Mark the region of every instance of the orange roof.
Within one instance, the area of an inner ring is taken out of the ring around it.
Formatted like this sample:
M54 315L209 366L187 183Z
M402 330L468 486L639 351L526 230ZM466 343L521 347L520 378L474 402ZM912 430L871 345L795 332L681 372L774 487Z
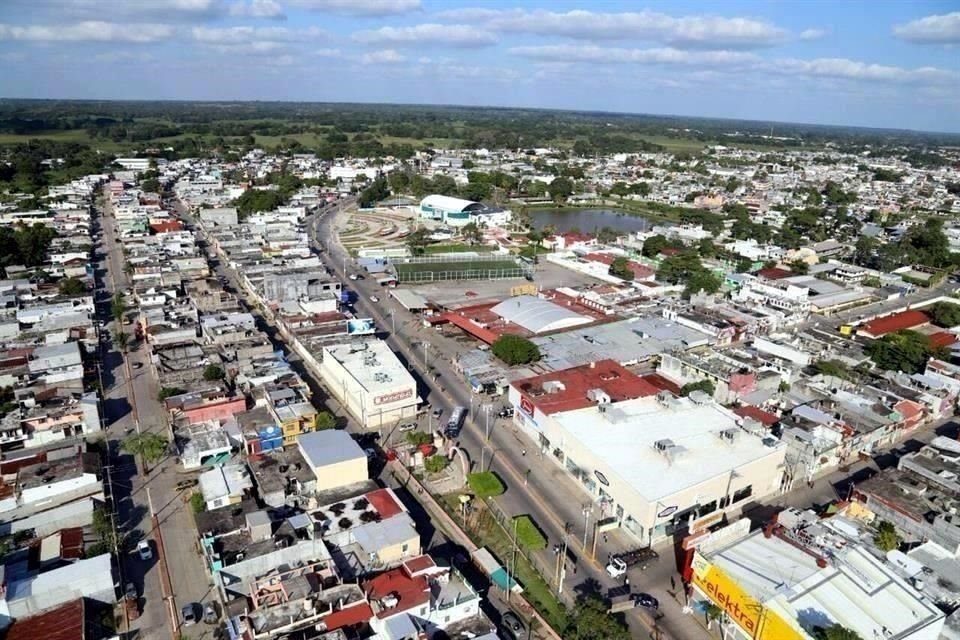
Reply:
M914 328L923 325L928 324L930 320L926 313L918 310L910 310L893 314L878 318L867 323L858 332L858 333L872 337L880 337L889 333Z
M332 613L323 618L323 622L329 631L368 622L373 616L373 612L369 604L362 602L362 603L346 607Z
M734 413L742 417L748 417L753 419L767 427L771 427L780 421L779 417L772 413L763 410L753 405L743 405L733 409Z
M462 329L479 340L488 344L493 344L499 336L497 334L479 325L467 318L459 314L452 312L441 314L452 324Z
M658 392L658 388L613 360L607 359L542 375L515 381L511 384L520 391L522 395L545 414L551 414L585 408L597 403L586 395L592 390L599 389L606 393L613 402L654 395ZM545 385L553 386L553 390L549 392L545 390ZM548 383L560 383L561 387Z
M940 331L929 336L932 345L936 347L945 347L953 344L957 342L956 336L950 332Z
M795 275L794 273L788 270L772 267L758 270L757 275L768 280L776 280L781 279Z
M385 519L401 513L404 509L397 501L391 491L387 489L378 489L365 494L367 499L381 517Z
M8 630L4 640L35 640L40 637L46 640L76 640L84 638L85 619L83 598L79 598L62 606L24 618L18 619Z

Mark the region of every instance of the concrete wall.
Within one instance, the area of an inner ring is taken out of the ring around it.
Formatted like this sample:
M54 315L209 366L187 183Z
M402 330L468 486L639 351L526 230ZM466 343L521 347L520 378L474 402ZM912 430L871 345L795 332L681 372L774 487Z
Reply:
M316 491L324 491L355 483L361 483L369 478L368 462L365 456L322 467L314 468L314 472L317 478Z

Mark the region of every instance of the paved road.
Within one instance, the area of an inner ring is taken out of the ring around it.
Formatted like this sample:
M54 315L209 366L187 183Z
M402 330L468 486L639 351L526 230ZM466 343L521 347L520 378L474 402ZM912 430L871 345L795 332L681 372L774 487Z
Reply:
M142 616L131 624L146 640L171 638L171 623L168 611L177 612L183 603L206 600L211 593L210 583L196 548L196 531L189 508L174 487L182 477L171 457L163 460L148 471L127 455L120 455L112 476L113 484L117 493L118 526L131 547L142 538L150 539L155 559L144 563L134 553L125 555L123 565L128 580L132 580L142 594ZM156 432L170 439L168 416L158 400L159 385L150 365L146 347L128 351L125 359L113 349L104 359L106 383L111 381L106 393L105 407L111 439L118 441L136 431L138 421L141 432ZM112 321L110 301L113 292L126 290L130 285L130 277L125 271L121 244L114 230L115 223L109 203L105 203L102 225L102 252L104 256L102 278L98 285L100 316L108 321L107 328L111 334L120 328L131 334L134 325L118 326ZM161 585L161 569L157 554L157 536L150 516L149 499L151 499L160 525L166 560L173 586L171 601L165 607ZM183 629L184 636L194 638L212 638L212 628L202 625Z
M447 414L453 405L471 408L471 419L461 434L460 445L470 453L476 469L482 456L486 461L486 468L494 471L508 482L510 490L495 501L508 516L530 514L549 537L549 547L561 541L568 524L568 546L580 561L576 573L569 567L563 589L566 599L584 588L605 590L622 585L606 574L600 562L592 561L583 546L585 521L582 510L588 496L570 477L538 452L536 445L509 422L491 420L490 441L485 438L486 419L480 408L488 398L474 396L452 367L436 333L412 323L397 321L397 334L387 335L388 345L419 372L429 371L432 365L440 380L427 376L421 378L421 395ZM350 282L348 275L356 271L349 256L337 242L336 226L342 222L342 207L316 216L310 231L314 245L321 238L326 249L321 255L325 263L346 283L358 292L356 307L359 315L372 317L380 328L392 328L393 320L411 317L370 279ZM654 567L630 572L630 583L634 590L650 592L662 601L662 612L658 624L661 638L692 639L707 636L700 624L680 611L680 607L667 592L672 574L679 581L669 549ZM645 611L634 610L626 617L634 637L649 637L655 619ZM623 532L612 532L598 546L597 557L604 559L608 553L636 545ZM539 553L539 565L553 567L554 560L549 550ZM381 297L381 303L371 303L370 295Z

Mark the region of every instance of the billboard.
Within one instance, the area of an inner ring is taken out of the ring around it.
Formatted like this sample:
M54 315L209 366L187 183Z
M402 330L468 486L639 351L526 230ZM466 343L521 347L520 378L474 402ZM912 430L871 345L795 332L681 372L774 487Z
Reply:
M774 611L755 599L723 571L704 558L700 553L695 553L692 564L692 583L715 604L725 611L728 618L735 623L751 638L758 640L803 640L806 636L797 631Z
M347 321L347 331L348 335L369 335L375 333L375 325L373 319L367 318L361 319L352 319Z

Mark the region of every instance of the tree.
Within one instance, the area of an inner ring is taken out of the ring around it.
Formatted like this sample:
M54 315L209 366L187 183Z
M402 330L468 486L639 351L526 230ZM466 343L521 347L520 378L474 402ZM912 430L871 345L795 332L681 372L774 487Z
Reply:
M168 398L186 393L183 389L178 388L174 387L162 387L158 394L158 401L163 402Z
M617 230L608 226L604 226L595 232L595 236L599 243L610 244L615 242L621 235Z
M863 640L863 638L856 632L837 623L833 623L827 627L819 629L815 634L816 640Z
M469 222L461 228L461 235L471 244L476 244L483 241L483 233L476 222Z
M408 443L413 446L419 446L433 443L433 435L420 431L411 431L406 433L405 438Z
M237 208L239 217L243 218L253 213L274 210L283 205L285 201L284 197L277 189L247 189L243 194L232 203Z
M206 504L204 499L202 493L198 492L194 492L190 497L190 501L191 511L195 514L203 513L206 509Z
M882 551L887 552L898 548L901 544L902 540L895 527L890 521L882 521L878 523L876 532L873 539L875 545Z
M664 282L668 282L672 284L687 283L691 276L704 270L699 258L695 251L686 251L679 254L668 257L661 261L658 267L657 274L657 279Z
M319 411L316 418L316 430L326 430L336 428L336 419L334 415L327 411Z
M634 274L630 267L629 261L626 257L618 256L611 263L608 270L608 274L619 278L623 280L630 281L634 280Z
M127 348L129 344L129 334L117 328L113 336L114 343L121 351L126 352Z
M151 193L151 192L155 193L160 191L160 184L158 180L154 178L149 178L151 179L143 180L140 184L140 188L145 192Z
M493 354L508 365L528 364L539 360L541 356L539 349L534 343L527 339L520 336L509 334L503 334L494 342L491 348Z
M951 328L960 325L960 305L949 302L938 302L931 307L927 312L934 324L946 328Z
M809 271L809 264L804 261L800 259L796 259L789 264L790 268L793 273L800 275L806 275Z
M664 235L655 235L644 240L641 253L644 257L653 258L660 254L662 250L671 246L669 241Z
M869 266L873 263L874 257L878 244L876 239L863 235L861 235L857 240L855 245L853 259L854 263L863 266Z
M148 463L154 463L163 458L166 453L168 444L167 439L157 433L149 432L132 435L121 442L121 449L128 453L141 456Z
M225 371L219 366L214 364L210 364L203 370L203 379L207 381L216 381L224 379L225 375Z
M698 244L698 253L703 258L714 258L718 252L718 248L711 238L702 238Z
M594 593L589 593L578 597L576 605L572 610L568 623L562 634L566 640L629 640L631 636L630 631L620 619L607 613L608 608L602 597Z
M694 391L701 391L712 397L715 391L715 385L710 380L704 379L698 381L687 383L682 386L680 390L680 395L685 397Z
M434 454L424 459L424 468L429 473L438 473L447 467L449 463L449 459L445 455L439 454Z
M390 191L387 180L381 176L376 179L360 193L358 205L362 208L369 208L374 206L381 201L389 197Z
M87 293L87 287L83 280L75 277L69 277L61 280L58 284L58 288L61 294L68 296L78 296Z
M704 269L690 274L686 282L685 295L688 296L703 292L709 294L717 293L722 287L723 283L720 277L710 271Z
M827 376L830 376L842 379L849 379L851 375L849 367L839 360L821 360L813 363L813 368L816 373Z
M423 227L419 227L411 232L406 238L405 242L413 255L422 255L429 241L430 231Z
M889 334L867 344L864 351L878 367L888 370L899 371L910 374L922 372L931 356L938 357L942 356L943 348L934 346L929 337L916 331L905 330Z
M116 292L113 297L111 303L111 312L113 317L116 322L121 322L124 318L127 308L124 297L120 292Z
M564 176L553 179L548 186L548 191L555 202L564 202L568 197L574 193L574 185L571 179Z

